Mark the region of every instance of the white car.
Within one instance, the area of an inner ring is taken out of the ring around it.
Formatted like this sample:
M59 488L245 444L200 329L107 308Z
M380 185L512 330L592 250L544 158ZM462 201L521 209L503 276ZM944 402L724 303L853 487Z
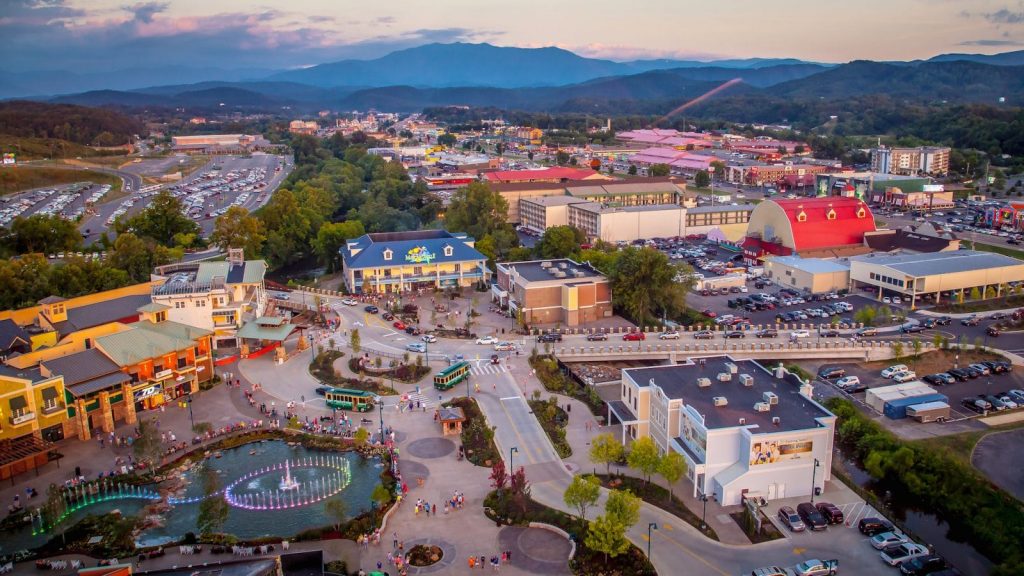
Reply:
M859 385L860 381L859 377L854 375L846 376L839 379L835 383L837 387L841 388L845 388L849 386Z
M426 352L426 344L422 342L413 342L406 345L406 350L413 352L422 353Z
M901 298L897 296L892 298L892 303L896 305L900 305L902 302Z
M675 331L670 331L668 332L664 332L659 335L659 339L665 340L668 339L674 339L676 340L680 338L679 332Z
M350 298L346 298L341 301L343 305L350 306L354 306L358 305L358 301L354 299Z
M1019 403L1011 398L1009 395L1005 395L1001 396L998 396L998 399L1005 405L1007 409L1014 409L1019 407Z
M792 332L791 333L791 338L795 339L800 338L806 338L810 337L810 332L806 330L797 330Z
M878 534L872 537L869 541L874 548L880 550L894 544L901 544L909 541L906 535L893 532L890 531Z
M929 554L928 548L920 544L906 542L892 550L885 550L880 553L881 558L889 565L896 567L905 562L913 559L917 557Z
M431 334L426 334L421 337L421 338L423 342L428 343L436 343L437 341L437 337Z
M886 379L891 378L898 373L903 372L909 371L909 368L905 365L901 364L897 364L889 367L881 371L881 376Z
M883 297L882 302L885 304L892 304L892 299L889 297Z
M902 383L909 382L916 379L917 377L915 372L909 370L905 371L899 372L892 376L892 380L897 383Z
M497 343L499 341L493 336L484 336L476 340L476 344L481 345L492 345Z
M746 293L748 292L748 288L744 285L739 288L741 293Z
M515 350L515 345L510 342L499 342L494 345L494 351L511 351Z

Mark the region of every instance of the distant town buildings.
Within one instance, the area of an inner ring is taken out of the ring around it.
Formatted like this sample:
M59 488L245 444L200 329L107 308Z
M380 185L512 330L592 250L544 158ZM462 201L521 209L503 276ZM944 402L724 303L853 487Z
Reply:
M294 134L309 135L315 135L319 129L319 124L315 121L292 120L289 124L289 132Z
M910 148L895 148L879 147L871 150L871 171L886 174L906 175L911 176L921 174L940 176L948 174L949 170L950 148L946 147L932 147L925 146Z
M179 152L209 154L247 153L272 146L270 142L258 135L232 134L212 134L206 135L172 136L172 150Z

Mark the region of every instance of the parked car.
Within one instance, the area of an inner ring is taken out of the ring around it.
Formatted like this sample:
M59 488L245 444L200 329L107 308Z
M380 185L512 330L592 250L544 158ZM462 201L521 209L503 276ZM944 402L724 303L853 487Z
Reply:
M941 326L949 325L952 322L952 318L948 316L943 316L935 319L935 324Z
M961 324L964 326L976 326L980 324L980 319L976 315L972 315L961 320Z
M837 381L836 386L848 394L852 394L864 391L868 388L857 376L848 376Z
M768 328L769 329L762 329L754 333L757 338L775 338L779 335L777 330Z
M915 372L907 370L893 375L892 380L897 383L904 383L912 381L916 379L917 377Z
M555 332L547 333L538 336L537 341L542 343L549 342L562 342L562 334Z
M724 338L730 339L741 338L739 339L745 338L745 333L741 330L733 330L731 331L727 331L723 333Z
M368 313L375 314L379 312L379 310L377 306L373 305L368 305L364 307L364 311Z
M405 330L408 326L403 322L399 320L393 323L393 327L398 330Z
M386 321L392 321L396 318L395 317L392 313L386 311L380 316Z
M907 542L908 540L907 536L901 533L898 533L891 531L879 533L871 537L870 542L874 548L880 550L895 544L901 544Z
M589 341L608 341L608 335L604 333L592 333L587 335L586 340Z
M664 340L671 339L676 340L680 338L679 331L671 331L663 332L659 334L659 339Z
M476 339L476 344L481 345L492 345L497 343L497 338L493 336L484 336Z
M797 505L797 511L799 515L804 522L806 526L815 531L827 529L828 523L825 518L811 502L804 502Z
M880 373L881 377L888 379L894 376L899 373L908 371L909 369L906 365L900 364L896 364L884 369Z
M792 339L807 338L811 337L809 331L805 330L796 330L792 331L790 335Z
M929 384L940 386L953 384L957 381L951 375L944 373L933 374L924 376L922 380Z
M965 398L960 402L964 407L977 413L984 414L993 407L983 398Z
M828 380L836 378L843 378L847 372L844 368L835 366L824 366L819 369L818 374L820 378Z
M946 373L953 377L957 381L963 382L969 379L969 375L966 370L958 368L954 368L947 371Z
M992 406L992 409L999 411L1005 410L1008 408L999 398L994 395L988 394L990 395L978 396L981 397Z
M919 333L925 331L926 327L920 324L912 324L909 323L901 325L900 329L901 333Z
M981 372L981 375L986 376L991 374L991 370L989 366L981 363L974 363L969 365L969 368L972 368Z
M877 329L870 327L867 327L859 329L855 332L855 336L859 337L876 336L878 333Z
M926 576L947 568L948 564L945 559L936 554L922 555L900 564L900 573L906 576Z
M820 502L815 504L818 510L825 518L829 524L842 524L844 521L844 515L842 510L837 506L828 502Z
M796 576L832 576L836 574L840 563L837 559L829 560L809 559L801 562L794 566L793 571Z
M999 374L1007 372L1012 371L1012 364L1004 361L982 361L981 364L988 366L993 374Z
M694 333L694 339L714 339L714 332L709 330L702 330Z
M891 523L884 519L875 517L864 517L858 523L858 530L863 534L867 536L874 536L878 534L892 531L894 527Z
M423 342L412 342L405 346L406 350L413 352L421 353L425 353L427 350L427 345Z
M793 532L800 532L805 531L806 527L800 516L789 506L780 506L778 513L778 519Z
M642 341L646 339L645 333L641 332L630 332L623 335L622 340L625 341Z
M893 550L885 550L880 553L881 559L891 566L899 566L903 563L914 559L915 558L928 555L929 551L926 546L919 544L907 542L898 547Z
M1010 397L1020 405L1024 401L1024 390L1017 389L1013 389L1006 392Z

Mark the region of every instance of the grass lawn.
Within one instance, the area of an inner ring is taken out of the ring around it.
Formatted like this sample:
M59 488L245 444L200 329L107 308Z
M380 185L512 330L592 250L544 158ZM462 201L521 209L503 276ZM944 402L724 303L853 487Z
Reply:
M674 496L670 499L669 491L653 482L645 484L642 479L629 476L598 474L597 476L605 488L614 489L629 489L634 494L653 506L659 507L669 513L674 515L704 533L707 537L717 541L719 539L714 529L707 525L705 529L701 531L701 516L691 510L680 500Z
M85 171L56 168L17 166L0 168L0 195L4 195L37 188L84 182L92 182L98 184L108 184L112 187L104 201L108 201L121 191L122 180L118 177L93 171Z
M973 242L968 240L963 240L962 244L974 250L980 251L991 252L1005 255L1020 259L1024 259L1024 251L998 245L994 245L977 242Z
M14 152L18 161L36 160L50 158L59 158L92 157L103 155L100 151L87 146L60 139L46 138L19 137L6 134L0 134L0 149L6 152Z
M1024 422L1017 422L1011 424L958 434L941 436L915 441L911 443L936 449L949 455L970 466L974 448L981 439L991 434L1024 427Z
M943 303L935 307L934 310L939 312L960 313L981 312L995 310L1000 310L1019 307L1024 305L1024 295L1017 294L1004 297L973 301L966 301L962 304L948 303Z

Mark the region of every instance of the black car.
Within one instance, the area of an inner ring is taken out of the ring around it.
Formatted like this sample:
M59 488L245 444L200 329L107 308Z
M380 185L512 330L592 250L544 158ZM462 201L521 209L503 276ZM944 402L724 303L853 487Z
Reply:
M832 503L826 502L820 502L815 505L820 513L825 517L829 524L842 524L844 521L844 515L841 509Z
M818 376L823 379L834 379L843 377L846 373L844 368L838 367L830 367L826 366L819 369Z
M1010 364L1006 362L1000 361L983 361L979 363L986 366L990 369L991 373L995 374L1006 373L1012 369Z
M396 318L395 317L392 313L388 312L384 312L381 316L385 321L392 321Z
M927 383L938 386L954 384L957 380L950 375L945 373L937 373L929 375L923 377L922 380Z
M364 311L370 313L375 314L379 312L379 310L377 306L373 305L368 305L364 307Z
M774 338L778 337L778 330L769 328L768 329L764 329L755 333L756 338Z
M812 503L806 502L797 505L797 512L800 516L808 528L815 531L822 530L826 530L828 526L828 522L825 518Z
M947 316L943 316L935 319L935 324L941 326L948 325L952 323L952 318Z
M901 333L917 333L924 332L926 328L924 326L919 324L915 325L907 323L901 326Z
M954 368L947 371L946 373L953 377L956 381L963 382L969 379L970 377L966 370L958 368Z
M562 335L559 333L547 333L539 336L537 339L538 342L562 342Z
M994 320L1003 319L1008 317L1008 314L1004 312L997 312L992 314L987 318Z
M909 576L922 576L929 575L944 569L948 566L947 562L941 556L934 554L930 554L925 556L920 556L900 564L900 573Z
M970 366L968 366L962 369L967 373L969 379L975 379L983 375L981 371L974 368Z
M839 337L840 333L838 330L830 329L821 332L820 335L827 338L834 337Z
M981 320L976 316L971 316L961 320L961 324L964 326L978 326Z
M867 536L873 536L882 533L892 531L894 527L891 523L883 519L875 517L868 517L866 518L862 518L858 523L858 530L863 534Z
M728 331L723 334L724 338L728 339L745 338L745 333L740 330L734 330Z
M921 321L919 325L925 327L923 328L929 329L934 328L937 324L936 320L932 318L929 318Z

